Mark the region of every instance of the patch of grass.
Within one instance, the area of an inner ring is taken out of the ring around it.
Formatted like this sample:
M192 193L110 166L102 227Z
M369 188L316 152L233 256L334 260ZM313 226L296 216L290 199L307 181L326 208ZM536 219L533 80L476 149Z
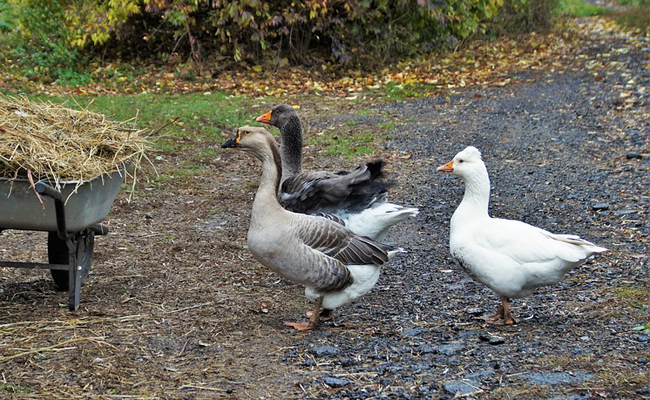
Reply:
M542 365L547 365L553 367L553 370L561 370L566 371L579 370L584 372L591 373L595 375L593 382L598 382L598 385L617 389L628 393L627 394L634 396L636 389L648 383L648 377L639 373L637 369L633 367L622 367L621 360L616 354L599 355L589 354L580 354L569 357L558 354L544 357L537 361ZM642 357L646 355L640 351L634 357ZM620 365L618 369L611 368L611 365ZM606 362L602 362L603 358L607 358Z
M630 307L638 309L642 309L650 307L650 287L644 286L635 286L627 285L620 287L616 288L614 293L626 303Z
M13 384L3 383L1 384L0 385L0 392L13 393L27 393L31 392L31 388L25 387L19 384Z
M388 101L401 101L407 98L417 98L425 96L430 94L431 90L431 86L422 84L411 85L411 84L404 85L400 85L393 83L388 83L382 89Z
M194 143L199 142L217 143L223 140L221 132L230 130L234 134L235 129L240 126L253 124L255 117L259 114L259 110L251 111L251 106L254 100L244 97L234 97L221 93L192 93L188 94L140 94L91 97L87 96L75 96L71 98L40 98L54 102L65 102L67 107L74 108L82 107L105 114L113 119L121 121L129 120L137 116L137 126L148 127L154 130L178 118L176 122L169 125L158 134L156 142L156 150L163 152L171 152L183 147L184 143L190 142Z
M574 17L584 17L601 15L605 15L612 12L606 8L597 6L582 0L562 0L557 3L555 11L559 16Z
M383 130L389 130L393 129L397 122L390 120L386 121L383 121L378 124L379 127ZM394 136L390 135L386 138L389 139L393 139L393 137Z
M619 25L637 29L640 31L646 31L650 30L650 5L649 8L637 8L630 12L624 13L617 18L617 22Z
M202 159L208 159L217 157L219 153L214 149L208 148L206 149L202 149L199 154L199 158Z
M324 148L327 154L331 155L340 156L347 158L351 158L356 155L373 154L377 149L377 139L380 139L372 132L361 132L345 134L339 132L333 131L319 136L314 137L308 140L309 144L318 146Z

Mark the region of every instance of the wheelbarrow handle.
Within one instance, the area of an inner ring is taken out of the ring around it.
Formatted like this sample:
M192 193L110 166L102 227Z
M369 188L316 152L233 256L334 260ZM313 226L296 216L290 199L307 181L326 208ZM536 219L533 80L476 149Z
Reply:
M60 191L59 191L43 182L37 182L35 185L35 189L37 193L47 196L56 200L63 201L63 197Z
M42 194L49 197L54 199L57 225L57 231L58 237L62 240L66 240L68 237L65 218L65 214L63 196L61 192L43 182L37 182L35 185L35 189L37 193Z

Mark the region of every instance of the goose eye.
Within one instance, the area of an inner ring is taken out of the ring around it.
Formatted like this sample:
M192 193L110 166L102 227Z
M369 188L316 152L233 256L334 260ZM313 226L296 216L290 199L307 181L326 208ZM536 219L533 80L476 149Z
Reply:
M464 160L463 159L459 159L458 161L459 165L460 163L464 163Z

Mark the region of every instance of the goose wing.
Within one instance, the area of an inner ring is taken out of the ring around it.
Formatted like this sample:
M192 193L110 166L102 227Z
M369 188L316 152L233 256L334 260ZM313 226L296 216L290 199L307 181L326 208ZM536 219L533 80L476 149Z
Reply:
M369 264L382 265L388 261L388 246L383 245L365 237L355 235L352 231L337 223L325 218L313 216L313 217L302 219L297 231L300 238L307 246L337 260L346 265L364 265Z
M294 175L283 182L279 200L283 207L291 211L302 213L324 212L338 210L355 211L365 209L379 199L385 198L387 190L385 186L374 179L381 175L380 162L361 165L351 172L332 173L323 171L305 172Z
M462 264L468 266L479 279L490 286L499 293L510 293L509 296L516 297L523 287L531 288L559 282L567 271L584 262L592 253L606 250L574 236L568 235L555 235L542 229L518 221L498 219L492 219L488 222L482 223L479 229L458 233L466 238L455 243L452 253Z

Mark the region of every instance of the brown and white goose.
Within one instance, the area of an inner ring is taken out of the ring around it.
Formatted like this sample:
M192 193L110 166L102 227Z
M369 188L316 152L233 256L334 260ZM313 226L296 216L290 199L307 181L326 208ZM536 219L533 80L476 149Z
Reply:
M281 103L267 113L257 118L256 121L272 125L280 129L281 135L281 144L280 148L283 170L279 195L280 202L287 210L309 214L333 214L341 218L347 227L359 235L365 236L381 241L391 226L401 221L418 214L418 209L406 207L387 202L387 189L385 185L376 180L381 174L382 161L361 165L349 173L342 172L336 173L321 171L303 171L302 166L303 129L301 120L293 107Z
M469 146L455 156L453 160L436 169L441 172L449 172L462 178L465 184L465 192L462 201L452 216L450 226L450 252L456 262L474 278L491 288L500 296L502 303L496 314L484 318L487 322L512 324L516 322L509 311L508 298L520 298L530 295L537 287L556 284L561 281L569 270L585 262L593 254L608 250L573 235L555 234L520 221L492 218L488 213L490 190L490 182L488 172L478 149Z
M316 303L308 322L284 323L299 330L311 329L317 326L322 308L333 310L356 299L370 291L378 279L381 267L400 250L357 235L342 225L327 218L291 212L283 208L278 202L277 192L281 174L280 154L274 137L262 127L240 127L235 138L224 143L221 147L241 149L252 154L262 162L262 173L259 186L253 203L247 241L249 249L255 259L283 277L305 286L305 295Z

